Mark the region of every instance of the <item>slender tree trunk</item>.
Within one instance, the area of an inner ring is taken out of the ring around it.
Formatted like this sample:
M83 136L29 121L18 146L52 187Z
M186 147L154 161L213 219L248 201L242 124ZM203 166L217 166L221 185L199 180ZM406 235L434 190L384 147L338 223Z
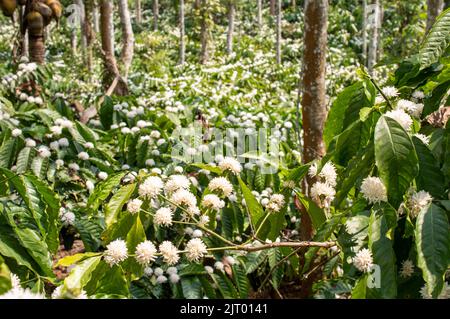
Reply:
M381 60L383 53L383 43L382 38L383 40L382 33L382 23L384 19L384 11L383 4L382 0L378 0L380 1L379 6L379 18L377 28L378 28L377 33L377 57L377 61Z
M444 1L442 0L427 0L427 8L428 6L427 13L427 19L426 30L427 34L428 32L431 28L439 14L443 11L444 5Z
M262 0L257 0L257 20L258 28L261 29L262 27Z
M270 0L270 14L274 16L276 13L276 1L278 0Z
M84 7L84 13L85 11L84 20L84 29L83 27L85 38L86 36L86 62L89 73L90 72L92 71L93 59L93 50L92 46L93 44L94 34L92 25L93 15L93 6L94 8L93 0L85 0Z
M293 12L294 11L296 11L296 5L297 7L296 0L292 0L291 3Z
M362 22L362 55L363 63L366 67L367 65L367 0L362 0L363 21Z
M133 58L134 50L134 36L132 28L131 19L129 11L128 2L127 0L119 0L118 5L122 31L122 41L123 45L121 57L123 62L124 68L124 78L126 79L128 75L129 70Z
M235 10L235 6L234 2L230 1L228 8L228 21L227 42L226 51L227 49L227 54L230 55L233 51L233 38L234 28Z
M327 33L328 0L306 0L304 10L305 14L304 51L302 77L302 86L303 90L302 105L303 135L303 162L307 163L315 159L321 158L325 153L325 147L323 139L323 131L324 125L327 115L326 90L325 83L326 67ZM300 236L304 239L312 239L313 231L311 220L308 214L305 212L301 215L302 221L300 228ZM304 191L308 195L311 180L307 179Z
M380 0L372 0L371 7L374 9L370 11L370 20L369 18L371 32L370 41L368 47L368 60L367 65L369 74L373 74L373 68L376 63L377 58L377 54L379 39L379 27L380 23L379 20L380 16L379 12L380 8Z
M93 27L94 33L98 33L99 31L99 14L98 5L97 1L94 1L93 4Z
M71 49L72 55L76 55L77 53L77 30L75 28L71 28Z
M158 29L159 10L159 7L158 0L153 0L153 27L154 31L157 31Z
M201 18L200 25L201 30L200 31L201 52L200 53L200 64L204 64L208 61L209 57L209 40L208 31L209 33L206 17L206 0L201 0L200 5Z
M136 21L139 26L142 22L142 11L141 0L135 0L135 8Z
M185 7L184 0L180 0L179 22L180 34L180 57L179 64L184 65L185 63Z
M128 94L128 89L126 81L121 77L118 68L116 59L114 53L113 19L113 2L109 0L100 0L100 29L104 68L103 79L103 84L106 91L116 79L117 83L113 91L116 95L124 95Z
M276 62L277 64L281 64L281 21L282 11L281 4L281 0L277 0L276 5L277 5L276 10Z
M79 10L80 16L79 22L80 24L80 30L81 30L80 34L81 34L80 38L81 38L80 42L82 50L85 51L86 47L86 36L84 31L85 17L85 9L84 5L83 0L74 0L76 1L74 3L79 7L80 11Z

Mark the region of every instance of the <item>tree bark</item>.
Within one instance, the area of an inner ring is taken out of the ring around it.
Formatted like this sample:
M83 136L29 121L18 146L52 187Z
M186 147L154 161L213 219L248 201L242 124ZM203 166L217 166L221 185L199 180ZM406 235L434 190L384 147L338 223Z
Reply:
M180 34L180 57L179 64L184 65L185 63L185 7L184 0L180 0L179 22Z
M443 10L444 8L444 1L442 0L427 0L427 17L426 30L426 34L430 30L434 23L436 19Z
M258 28L261 29L262 27L262 0L257 0L257 20Z
M45 46L44 37L43 35L39 36L35 36L28 33L29 45L29 57L31 62L34 62L38 64L44 64L45 62Z
M233 51L233 37L234 29L235 9L235 5L233 1L232 0L229 2L228 11L228 22L227 41L227 47L226 45L227 54L230 55Z
M305 14L304 51L302 77L303 96L302 101L303 137L303 162L307 163L315 159L321 158L325 153L325 147L323 139L323 129L327 114L325 78L326 72L327 28L328 6L328 0L306 0L304 10ZM300 235L302 238L312 238L313 232L311 219L305 211L301 217ZM308 195L311 180L307 179L304 189L304 193Z
M94 0L93 5L93 27L94 33L98 33L99 31L99 16L98 5L97 1Z
M153 27L154 31L157 31L158 29L159 10L159 7L158 0L153 0Z
M114 94L122 96L128 94L128 89L127 84L120 74L114 52L113 18L113 2L109 0L100 0L100 28L103 63L104 63L103 84L106 91L112 84L117 77L117 83L114 89Z
M80 21L79 19L81 33L80 40L80 44L83 51L85 51L86 47L86 38L84 30L85 18L85 10L83 0L75 0L74 3L79 7L80 11L79 10L80 16Z
M368 47L368 60L367 65L369 74L373 75L373 68L376 63L377 59L377 54L379 41L380 15L380 0L372 0L371 7L374 9L369 12L370 16L369 22L370 24L370 41Z
M206 13L206 0L201 0L200 5L200 10L201 14L200 29L201 27L200 34L201 49L200 56L200 64L204 64L208 61L209 57L209 44L208 27Z
M270 14L274 16L276 13L276 1L278 0L270 0Z
M127 0L119 0L118 5L122 31L122 42L123 46L121 56L123 62L124 68L124 76L125 80L128 76L128 73L130 68L133 57L134 51L134 36L132 28L131 19L129 11L128 2Z
M84 33L86 40L86 54L85 58L88 71L91 72L93 63L93 50L92 46L94 37L93 26L92 28L93 12L93 0L85 0L84 5Z
M367 66L367 0L362 0L363 21L362 22L362 55L363 65Z
M276 62L278 65L281 64L281 17L282 15L281 0L277 0L276 5L276 54Z
M142 22L142 11L141 0L135 0L135 7L136 23L140 25Z

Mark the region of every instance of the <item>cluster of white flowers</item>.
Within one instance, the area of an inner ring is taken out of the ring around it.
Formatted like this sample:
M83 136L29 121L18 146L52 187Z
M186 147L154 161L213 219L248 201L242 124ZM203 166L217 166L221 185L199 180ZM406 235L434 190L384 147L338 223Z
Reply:
M275 213L281 211L281 210L285 204L285 200L284 195L280 194L273 194L270 198L266 206L266 209L270 212Z
M332 162L327 162L322 168L320 172L318 172L318 167L317 163L313 163L310 167L308 171L308 175L312 178L316 178L319 180L314 183L310 190L310 194L313 199L324 207L328 207L334 198L336 193L335 189L337 177L336 168Z
M373 265L373 260L371 251L368 249L364 248L360 250L356 253L356 255L352 258L352 262L356 268L360 271L368 273L372 269Z
M168 195L169 195L176 191L180 189L189 189L189 188L191 184L190 180L185 176L183 175L171 175L165 184L164 190L167 196Z
M402 266L400 272L400 276L404 278L408 278L411 277L414 272L414 265L411 260L407 259L402 262Z
M71 211L66 208L62 207L61 207L59 211L59 216L61 221L64 226L74 225L76 218L75 214Z
M155 214L154 213L153 222L158 226L171 226L172 224L173 213L171 209L167 207L162 207L157 210Z
M169 265L173 265L177 263L179 260L179 253L177 248L169 241L164 241L159 245L159 250L163 257L164 262L165 262Z
M224 171L227 170L231 171L233 174L237 175L242 171L242 167L238 160L235 159L231 157L225 157L224 159L219 162L218 167L222 170Z
M361 191L365 199L371 204L382 202L387 202L387 192L386 188L379 177L366 177L363 181L361 185Z
M130 200L127 204L127 209L131 214L135 214L139 212L143 203L143 201L137 198L136 199Z
M136 251L135 253L137 262L142 265L147 265L151 262L153 262L156 258L157 249L156 248L154 244L150 241L146 240L146 241L139 243L136 247Z
M186 248L187 253L186 256L188 260L193 261L197 261L204 256L207 252L207 248L206 246L200 238L193 238L187 243Z
M427 192L422 190L421 191L413 193L407 202L407 204L410 210L410 217L415 219L422 209L426 207L431 203L433 199L431 195Z
M127 259L128 257L128 249L125 241L121 240L122 239L118 239L111 242L111 243L107 245L107 249L104 254L104 258L105 262L109 264L111 267Z
M221 194L226 197L230 196L233 190L233 186L232 185L228 180L227 178L223 177L215 177L209 182L208 187L211 191L215 192L219 192Z
M225 206L225 202L218 197L217 195L213 194L208 194L203 197L202 203L201 203L203 207L214 210L218 211L224 207Z
M146 197L149 198L156 198L161 192L164 186L164 184L160 177L154 176L150 176L140 185L138 191L140 196Z
M413 123L413 121L411 117L404 111L400 109L396 109L391 111L387 111L385 115L393 119L399 123L407 132L411 131L411 127Z

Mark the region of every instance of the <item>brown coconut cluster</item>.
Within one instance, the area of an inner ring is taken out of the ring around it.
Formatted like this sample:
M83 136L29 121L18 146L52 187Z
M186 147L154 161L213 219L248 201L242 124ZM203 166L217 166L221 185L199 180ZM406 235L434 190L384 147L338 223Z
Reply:
M53 20L58 22L62 14L62 4L57 0L0 0L0 7L4 15L9 17L13 17L15 10L24 6L23 15L23 30L28 30L31 36L42 36L44 33L44 28Z

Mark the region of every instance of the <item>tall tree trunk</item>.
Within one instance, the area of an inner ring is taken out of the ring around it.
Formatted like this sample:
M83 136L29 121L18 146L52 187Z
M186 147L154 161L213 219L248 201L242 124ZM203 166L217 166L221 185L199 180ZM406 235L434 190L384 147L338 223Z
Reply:
M154 31L157 31L158 29L159 10L159 7L158 0L153 0L153 27Z
M373 68L376 63L377 59L377 54L379 41L380 15L379 10L380 12L380 0L372 0L371 6L372 10L369 12L370 16L369 22L370 24L370 40L368 48L368 60L367 65L369 73L371 76L373 72Z
M427 8L428 6L427 13L427 17L426 32L428 33L435 21L438 15L443 11L444 5L444 1L442 0L427 0Z
M180 57L179 64L184 65L185 63L185 7L184 0L180 0L179 9L180 9L179 14L179 18L180 38Z
M296 0L292 0L291 3L293 12L294 11L295 12L296 11L296 7L297 5Z
M76 55L77 53L77 29L72 27L71 30L71 35L70 33L71 39L71 49L72 55Z
M270 14L274 16L276 13L276 1L278 0L270 0Z
M281 19L282 13L281 0L277 0L276 5L277 5L276 10L276 62L277 64L281 64Z
M362 22L362 55L363 63L366 67L367 65L367 0L362 0L362 9L363 13Z
M326 67L327 33L328 0L306 0L304 10L305 14L304 49L302 80L303 95L302 100L303 140L303 162L307 163L315 159L321 158L325 153L325 147L323 139L323 131L324 125L327 115L326 90L325 83ZM311 240L313 233L312 222L307 212L302 212L302 221L300 227L300 235L303 240ZM304 188L305 194L309 194L309 188L312 181L308 179Z
M135 0L135 8L136 21L139 26L142 22L142 11L141 0Z
M383 43L382 39L383 39L381 32L382 32L382 23L384 19L384 9L382 0L378 0L380 1L379 6L379 18L377 28L378 26L377 35L377 57L377 61L381 60L383 53Z
M98 33L99 31L99 14L98 5L97 1L94 0L93 5L93 27L94 33Z
M113 2L109 0L100 0L100 28L102 52L104 66L103 83L105 90L108 90L115 81L117 82L113 88L113 92L118 95L124 95L128 94L128 89L126 81L121 77L118 68L116 59L114 53L113 19Z
M75 0L74 2L79 8L80 18L79 20L81 33L80 31L80 35L81 34L80 38L81 38L80 42L82 50L85 51L86 47L86 36L84 31L85 17L85 9L84 5L83 0Z
M262 27L262 0L257 0L257 20L258 28L261 29Z
M126 79L128 75L129 70L133 58L134 50L134 36L132 28L131 19L129 11L128 2L127 0L119 0L118 5L122 31L122 40L123 46L121 56L123 62L124 68L124 78Z
M29 46L29 57L31 62L34 62L40 64L44 64L45 60L45 48L44 35L32 35L28 32Z
M200 56L200 64L204 64L208 61L209 57L209 45L208 24L206 14L206 0L201 0L200 5L201 18L200 25L200 29L201 27L200 34L201 49Z
M93 44L94 34L92 25L93 15L93 6L94 8L93 0L85 0L84 5L84 28L83 28L86 39L86 62L89 73L92 71L93 59L93 50L92 46Z
M227 41L227 47L226 45L227 54L230 55L233 51L233 37L234 29L235 9L235 5L233 1L229 1L228 12L228 22Z

